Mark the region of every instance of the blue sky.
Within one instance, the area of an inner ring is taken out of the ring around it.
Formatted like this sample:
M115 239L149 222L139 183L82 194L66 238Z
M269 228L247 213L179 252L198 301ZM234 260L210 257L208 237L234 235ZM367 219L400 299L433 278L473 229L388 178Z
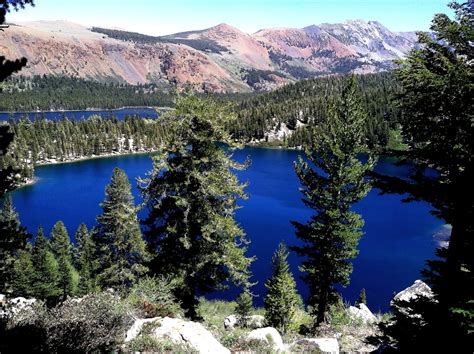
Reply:
M262 28L279 27L299 27L326 22L333 23L351 19L377 20L393 31L427 30L434 14L439 12L450 13L447 4L450 0L274 0L135 0L131 1L111 0L35 0L37 6L8 15L7 20L13 22L40 20L67 20L86 25L113 27L154 35L161 35L187 30L207 28L222 22L230 24L248 33L252 33Z

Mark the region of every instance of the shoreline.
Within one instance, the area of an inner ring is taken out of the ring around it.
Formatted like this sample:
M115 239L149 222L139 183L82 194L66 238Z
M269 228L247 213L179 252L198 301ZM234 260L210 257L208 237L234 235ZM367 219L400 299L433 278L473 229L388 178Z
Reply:
M162 106L122 106L122 107L106 109L108 108L97 108L91 107L83 109L71 109L67 110L61 109L39 110L33 111L0 111L0 114L31 114L52 113L61 113L76 112L80 112L84 111L85 112L104 111L108 112L113 111L118 111L126 109L144 109L161 110L165 111L174 109L172 107Z
M34 167L38 167L52 165L56 165L74 163L80 162L97 159L103 159L115 157L119 157L136 155L140 155L151 154L157 151L155 150L151 150L149 151L143 151L120 153L112 153L100 155L86 156L74 158L64 161L49 161L45 162L43 161L35 163ZM17 185L14 189L15 190L19 189L33 185L38 182L39 178L35 176L34 177L23 182Z
M122 153L110 153L98 155L84 156L73 158L67 160L61 161L53 160L55 161L44 161L36 162L34 166L42 166L53 165L73 163L90 160L106 158L119 157L124 156L139 155L150 154L156 152L156 150L150 150L148 151L142 151L130 152L130 151Z

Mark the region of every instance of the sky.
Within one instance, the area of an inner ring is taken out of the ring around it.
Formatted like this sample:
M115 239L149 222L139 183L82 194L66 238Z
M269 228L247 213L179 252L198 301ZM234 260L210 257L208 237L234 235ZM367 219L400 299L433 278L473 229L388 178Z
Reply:
M447 6L448 0L292 0L126 0L35 0L36 6L10 13L7 17L7 21L14 22L45 20L65 20L89 26L116 28L153 35L162 35L184 31L208 28L221 23L227 23L247 33L253 33L263 28L282 27L292 27L301 28L312 24L329 23L338 23L350 19L377 20L393 31L428 30L432 18L435 13L451 13Z

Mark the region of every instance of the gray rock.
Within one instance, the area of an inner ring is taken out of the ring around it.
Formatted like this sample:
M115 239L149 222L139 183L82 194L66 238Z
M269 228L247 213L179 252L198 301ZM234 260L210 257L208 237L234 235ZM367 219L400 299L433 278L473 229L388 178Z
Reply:
M413 300L419 297L425 297L431 299L435 296L434 295L431 289L427 284L420 280L415 280L414 284L395 295L391 302L391 305L394 306L396 301L408 301Z
M290 350L294 350L292 348L298 349L307 352L314 350L318 350L324 353L332 353L339 354L339 344L336 338L303 338L291 344Z
M258 315L252 315L247 318L247 326L252 329L264 328L265 320L264 316ZM236 327L240 327L241 325L240 321L238 316L234 315L229 315L231 316L226 317L224 321L224 327L229 330L233 330Z
M134 339L139 336L141 330L144 324L157 321L159 322L162 319L158 317L154 318L142 319L136 319L132 326L129 329L126 333L125 338L125 342L128 342Z
M32 307L34 303L36 303L37 300L33 298L29 299L27 299L23 297L19 297L11 299L7 302L10 306L10 311L15 314L16 313L22 310L24 310Z
M238 326L238 319L236 315L230 315L224 319L224 328L229 330L233 330L234 328Z
M152 322L159 322L156 327L152 329L151 334L157 341L167 339L178 345L184 345L189 347L193 352L204 353L221 353L230 354L230 351L220 344L211 333L200 324L195 322L187 321L177 318L172 318L167 317L163 318L137 319L130 329L127 332L125 342L128 342L138 336L144 324Z
M376 321L377 320L375 316L365 304L361 303L358 307L352 306L350 306L347 311L352 318L361 320L365 323L372 323Z
M286 349L281 336L275 328L271 327L262 328L256 329L247 334L247 340L254 340L261 341L270 345L273 347L273 350L282 352Z

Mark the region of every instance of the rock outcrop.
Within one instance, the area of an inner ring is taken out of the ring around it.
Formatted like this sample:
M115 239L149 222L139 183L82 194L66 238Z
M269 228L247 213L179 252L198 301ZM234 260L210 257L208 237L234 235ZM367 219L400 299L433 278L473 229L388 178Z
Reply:
M258 315L252 315L247 318L246 326L252 329L256 329L264 327L265 321L265 320L264 316ZM224 325L225 329L232 330L236 327L240 327L241 325L239 318L235 315L231 315L227 317L226 317L224 321Z
M409 301L414 300L420 297L425 297L429 299L433 299L434 295L431 289L427 284L420 280L415 280L414 284L398 293L394 297L391 301L391 306L395 305L397 301Z
M260 341L272 346L273 350L278 351L285 351L286 347L283 343L282 337L276 329L272 327L266 327L264 328L256 329L252 331L247 335L246 339L250 341L251 340Z
M356 307L354 306L350 306L347 311L352 318L361 320L365 323L372 323L376 321L377 320L375 316L365 304L361 303Z
M165 317L166 318L137 319L127 332L125 342L129 342L139 336L144 324L153 323L157 324L150 330L150 335L157 340L169 340L178 345L184 345L199 353L208 353L227 354L231 352L220 344L212 334L199 323L188 321L182 319Z
M315 351L324 353L339 354L339 344L336 338L304 338L299 340L298 340L293 343L289 346L289 351L313 352Z

